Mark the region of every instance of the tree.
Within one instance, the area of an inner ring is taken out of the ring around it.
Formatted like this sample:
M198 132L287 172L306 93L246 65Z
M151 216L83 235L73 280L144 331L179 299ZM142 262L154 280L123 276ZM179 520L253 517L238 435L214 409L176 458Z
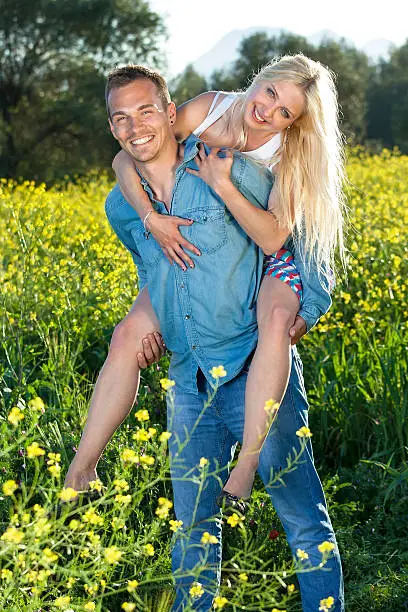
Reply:
M178 105L208 90L206 79L203 76L196 72L190 63L179 76L174 79L170 85L170 89L173 101Z
M106 118L102 123L103 107L103 72L117 63L129 61L159 63L158 45L164 33L161 18L149 9L148 4L142 0L20 0L1 0L0 47L0 175L12 176L23 170L35 178L55 178L50 170L50 160L40 159L45 150L65 165L57 174L81 170L87 158L86 144L91 157L100 154L107 141ZM83 160L76 159L82 151Z
M370 140L381 143L389 147L397 146L404 152L408 152L408 76L407 72L408 56L408 40L404 45L393 50L388 61L382 60L371 79L368 94L368 124L367 135Z

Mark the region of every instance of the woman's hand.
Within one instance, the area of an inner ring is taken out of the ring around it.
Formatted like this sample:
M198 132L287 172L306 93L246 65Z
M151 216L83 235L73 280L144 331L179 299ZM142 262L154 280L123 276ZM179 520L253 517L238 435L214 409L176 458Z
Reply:
M215 147L211 148L210 152L207 156L201 143L198 148L198 153L194 159L198 167L198 171L188 168L185 170L189 173L199 177L209 185L216 193L220 194L224 187L231 184L231 170L233 162L233 152L229 149L222 149ZM217 154L222 150L222 158Z
M200 250L183 237L179 230L180 225L188 226L192 224L192 220L170 215L162 215L154 211L149 216L146 222L146 228L153 236L159 244L170 263L176 263L185 271L187 267L194 268L194 263L184 249L187 249L199 257L201 255Z

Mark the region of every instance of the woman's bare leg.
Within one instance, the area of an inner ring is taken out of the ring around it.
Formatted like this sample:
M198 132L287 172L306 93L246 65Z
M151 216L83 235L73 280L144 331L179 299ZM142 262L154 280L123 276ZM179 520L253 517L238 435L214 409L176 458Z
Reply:
M246 498L250 496L262 445L272 423L276 411L265 412L265 404L269 400L279 404L284 396L290 375L291 359L289 330L293 324L299 308L299 300L294 291L280 280L269 276L264 276L260 290L257 305L257 314L259 333L258 343L248 375L246 390L245 420L243 442L237 463L224 487L226 491L239 497Z
M102 453L113 434L129 413L134 403L138 391L140 376L140 369L138 363L138 354L142 350L142 339L151 333L160 331L159 323L151 305L147 288L144 288L135 301L129 313L116 327L113 334L107 358L98 377L92 397L86 423L77 452L70 466L65 479L65 487L69 486L77 490L84 490L88 488L89 482L96 479L96 467Z

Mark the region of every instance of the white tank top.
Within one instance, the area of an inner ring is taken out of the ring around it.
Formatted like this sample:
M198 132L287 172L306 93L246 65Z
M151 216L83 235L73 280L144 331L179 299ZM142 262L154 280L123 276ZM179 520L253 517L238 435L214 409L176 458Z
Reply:
M233 93L228 95L215 107L217 101L221 92L217 92L213 100L207 115L203 122L192 132L195 136L200 137L202 133L217 121L227 110L231 105L235 99L237 94ZM266 161L270 160L279 148L281 144L281 135L279 132L257 149L243 152L248 156L259 161ZM270 170L277 162L269 166Z

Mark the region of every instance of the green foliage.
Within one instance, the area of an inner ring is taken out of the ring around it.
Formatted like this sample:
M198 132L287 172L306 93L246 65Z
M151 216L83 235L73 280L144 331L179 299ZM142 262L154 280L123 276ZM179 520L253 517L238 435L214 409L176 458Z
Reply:
M53 0L21 1L2 0L0 32L0 175L8 177L22 175L37 179L50 181L97 167L107 166L112 156L112 139L108 134L103 96L104 86L104 72L116 64L134 61L159 64L157 49L163 34L161 18L149 9L148 4L142 0L129 1L117 0L66 0L60 3Z
M190 63L179 76L173 80L173 81L170 85L170 91L173 101L178 105L204 92L208 89L206 80L194 70L194 69Z

